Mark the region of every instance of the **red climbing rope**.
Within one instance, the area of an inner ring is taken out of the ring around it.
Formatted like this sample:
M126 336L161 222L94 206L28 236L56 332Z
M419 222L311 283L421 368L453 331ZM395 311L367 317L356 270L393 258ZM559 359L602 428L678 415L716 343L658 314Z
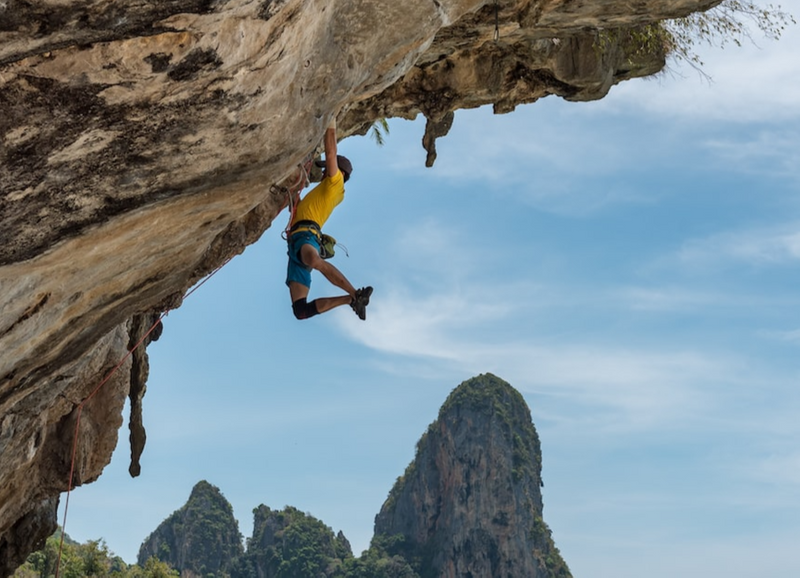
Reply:
M59 548L55 571L55 578L59 578L59 574L62 555L70 495L73 488L73 480L79 430L83 408L113 376L133 353L140 346L162 321L169 311L169 309L161 314L133 347L129 349L119 362L103 379L87 397L77 407L76 422L71 453L70 470L65 501L64 515L61 528L62 528ZM233 257L229 258L205 277L184 295L183 300L185 300L230 261Z

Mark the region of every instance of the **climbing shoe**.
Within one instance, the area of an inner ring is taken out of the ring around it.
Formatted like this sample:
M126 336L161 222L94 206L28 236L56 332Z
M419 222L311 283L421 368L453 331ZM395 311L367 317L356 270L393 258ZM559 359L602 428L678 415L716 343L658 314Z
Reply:
M357 290L355 295L351 301L351 307L361 320L366 320L366 307L369 303L370 297L373 291L373 287L367 286L368 287L361 288Z
M357 290L356 293L356 298L362 301L365 306L369 304L371 293L372 295L373 289L370 285Z

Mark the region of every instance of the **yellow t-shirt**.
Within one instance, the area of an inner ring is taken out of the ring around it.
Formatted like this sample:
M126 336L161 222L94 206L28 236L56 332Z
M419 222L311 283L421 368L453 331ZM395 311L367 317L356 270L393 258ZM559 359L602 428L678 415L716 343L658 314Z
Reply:
M292 224L305 220L315 221L321 228L328 219L336 206L341 203L344 198L344 182L343 173L340 169L334 177L326 177L316 186L298 203Z

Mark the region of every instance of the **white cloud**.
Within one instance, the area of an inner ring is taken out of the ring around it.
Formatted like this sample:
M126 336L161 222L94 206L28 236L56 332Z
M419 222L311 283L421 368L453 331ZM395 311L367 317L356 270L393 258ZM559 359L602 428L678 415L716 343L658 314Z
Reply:
M703 145L716 156L716 161L725 167L736 167L737 171L765 175L771 178L782 177L797 180L800 176L800 152L797 145L797 133L789 128L782 127L773 129L763 128L753 135L738 135L734 137L716 136L706 141Z
M402 164L401 170L412 169L433 176L462 182L485 181L491 183L519 182L534 177L537 166L545 166L560 171L568 168L585 174L593 172L610 164L607 160L615 155L614 149L593 150L591 143L575 141L567 131L559 130L554 123L537 123L536 118L542 112L530 106L523 106L511 115L494 115L488 107L475 110L459 111L456 115L453 128L448 136L439 140L437 144L440 153L432 170L421 168L418 162L412 165ZM553 101L543 101L540 106L550 109L560 116L564 116L564 107L555 107ZM582 159L582 163L573 162L575 158ZM565 155L565 150L571 154Z
M461 360L460 343L453 335L465 335L468 328L474 329L487 320L502 318L508 315L510 306L456 292L435 294L419 299L399 290L391 290L369 307L369 324L365 326L353 319L351 315L337 317L341 328L355 340L373 349L389 353L447 360Z
M711 404L707 388L722 381L737 382L740 378L736 361L718 355L666 348L652 350L632 344L576 343L572 340L567 344L545 341L534 331L514 337L504 336L504 328L527 323L518 317L519 310L485 302L478 294L431 295L421 300L395 291L370 306L370 324L364 325L346 315L340 318L341 328L352 339L372 349L388 354L431 360L474 373L495 372L511 382L520 391L545 395L568 397L575 406L596 408L578 418L596 420L594 426L608 431L647 427L674 419L693 419Z
M778 305L774 295L765 296L756 292L744 290L738 286L728 287L714 284L710 289L697 289L676 285L645 287L636 286L624 287L609 292L608 300L623 309L635 312L646 312L666 314L691 312L702 313L717 311L750 309L754 311L765 305L771 306Z
M800 224L791 224L767 229L743 231L717 234L703 239L692 240L684 244L677 256L678 261L685 265L698 267L723 266L731 262L743 262L754 266L781 265L791 263L800 259Z
M631 204L649 204L656 201L656 195L640 187L616 183L611 186L606 185L588 188L575 186L567 177L552 175L535 182L529 182L519 188L517 196L524 203L537 209L558 215L574 217L588 217L614 205Z

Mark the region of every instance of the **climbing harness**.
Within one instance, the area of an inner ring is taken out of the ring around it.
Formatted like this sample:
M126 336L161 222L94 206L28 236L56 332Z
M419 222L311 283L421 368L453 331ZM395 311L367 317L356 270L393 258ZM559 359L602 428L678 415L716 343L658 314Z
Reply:
M343 248L346 256L350 257L347 248L343 245L337 242L335 238L330 235L323 233L319 224L312 220L302 220L295 223L289 230L287 234L287 241L295 233L307 231L313 234L316 238L320 248L319 251L320 257L324 259L331 259L335 254L335 247L339 246Z

